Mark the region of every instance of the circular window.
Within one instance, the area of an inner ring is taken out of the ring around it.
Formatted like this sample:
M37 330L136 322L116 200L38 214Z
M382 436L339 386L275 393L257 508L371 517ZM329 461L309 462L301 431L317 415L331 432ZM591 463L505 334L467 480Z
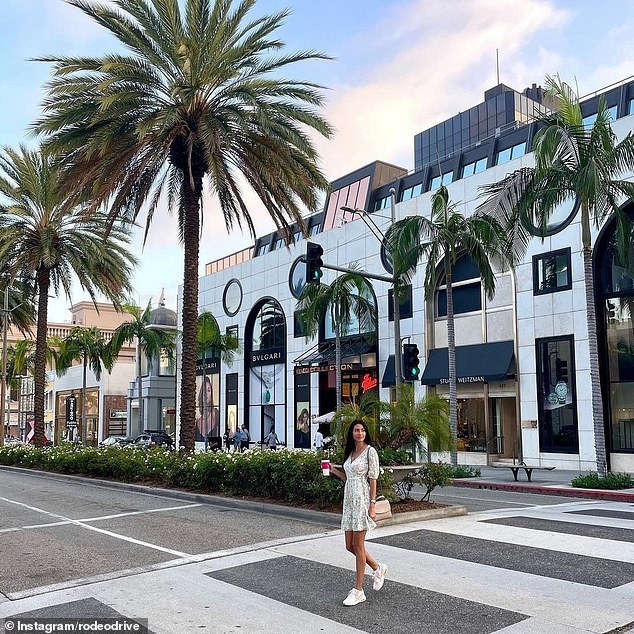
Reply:
M394 271L393 270L393 265L391 257L387 250L384 240L381 244L381 248L380 255L382 264L385 270L389 273L393 275Z
M299 298L306 284L306 265L303 257L299 257L292 265L289 276L289 287L292 294L295 298Z
M236 279L231 279L225 287L223 297L223 305L225 313L229 316L233 316L236 315L240 308L243 298L243 294L240 282Z
M548 221L545 234L547 236L553 235L564 229L573 219L577 213L580 205L578 197L571 195L554 209ZM528 229L533 235L541 237L542 235L538 227L529 222Z

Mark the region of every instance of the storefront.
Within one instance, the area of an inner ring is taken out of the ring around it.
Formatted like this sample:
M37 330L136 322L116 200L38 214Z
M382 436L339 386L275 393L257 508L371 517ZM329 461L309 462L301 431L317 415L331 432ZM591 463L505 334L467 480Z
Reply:
M517 410L517 387L515 379L515 366L514 345L512 340L456 347L457 398L457 449L459 453L459 462L466 464L486 464L492 460L503 458L516 458L520 455ZM447 348L432 350L421 380L424 385L433 386L438 393L448 397L449 389Z

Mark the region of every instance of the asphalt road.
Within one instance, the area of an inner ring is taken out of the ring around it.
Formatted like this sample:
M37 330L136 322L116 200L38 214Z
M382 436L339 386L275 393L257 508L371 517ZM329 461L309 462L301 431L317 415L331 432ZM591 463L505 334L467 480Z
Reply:
M176 492L144 492L92 482L0 468L0 626L26 619L127 618L146 623L154 634L178 634L192 632L348 634L361 631L382 634L535 634L620 634L634 624L634 506L630 504L500 491L448 487L434 491L432 500L468 506L469 515L380 528L368 535L368 549L379 561L389 563L390 572L382 592L372 592L372 580L366 576L367 602L352 609L341 606L354 578L354 558L345 550L342 535L332 517L291 509L272 515L227 499L222 505L203 503L203 496L182 497Z

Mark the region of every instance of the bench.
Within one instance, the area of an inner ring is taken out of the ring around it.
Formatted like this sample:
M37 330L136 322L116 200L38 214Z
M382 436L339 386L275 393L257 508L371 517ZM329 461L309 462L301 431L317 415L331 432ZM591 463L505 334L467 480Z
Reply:
M514 464L496 463L490 465L495 468L506 468L511 470L513 474L515 481L518 481L518 474L520 469L524 470L527 476L528 481L531 482L532 475L533 471L539 470L552 471L557 467L551 466L535 466L527 465L524 463Z

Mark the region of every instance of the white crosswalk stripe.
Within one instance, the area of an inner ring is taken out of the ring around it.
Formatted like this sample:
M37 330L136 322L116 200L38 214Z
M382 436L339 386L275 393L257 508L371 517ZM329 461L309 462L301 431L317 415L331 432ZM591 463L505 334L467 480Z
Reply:
M11 614L28 613L69 601L96 600L124 615L150 619L150 630L158 634L177 632L199 632L202 626L213 632L326 632L334 634L356 632L455 634L576 634L624 632L634 618L634 505L586 500L540 507L507 509L377 529L368 536L367 548L380 561L389 564L389 575L381 593L372 592L370 576L366 581L367 602L350 609L340 605L354 579L354 557L344 549L343 536L338 530L294 540L279 540L244 549L200 556L198 561L182 562L137 574L0 604L0 619ZM585 534L600 530L602 538ZM155 606L150 614L145 606Z

